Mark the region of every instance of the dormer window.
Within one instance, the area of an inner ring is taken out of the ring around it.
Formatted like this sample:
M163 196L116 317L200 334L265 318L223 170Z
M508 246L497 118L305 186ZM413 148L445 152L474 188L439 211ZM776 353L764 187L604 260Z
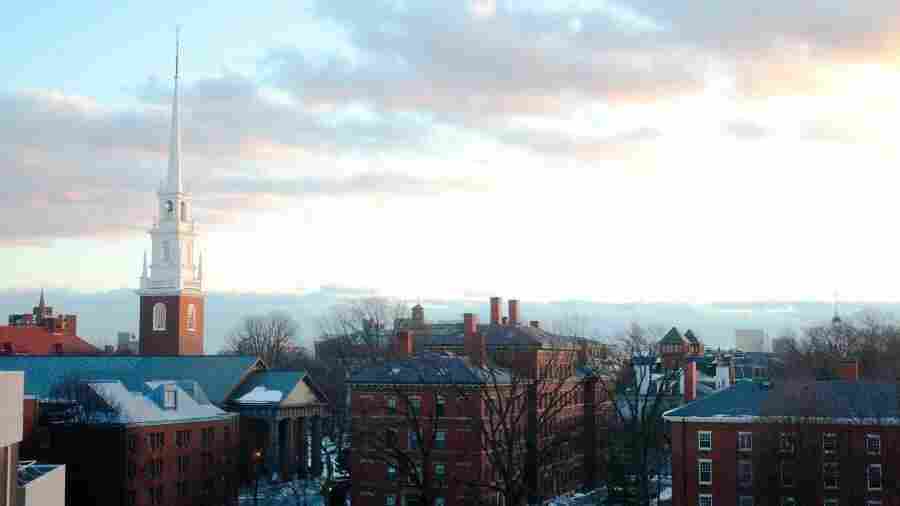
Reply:
M175 385L164 385L164 401L163 405L164 409L177 409L177 391Z

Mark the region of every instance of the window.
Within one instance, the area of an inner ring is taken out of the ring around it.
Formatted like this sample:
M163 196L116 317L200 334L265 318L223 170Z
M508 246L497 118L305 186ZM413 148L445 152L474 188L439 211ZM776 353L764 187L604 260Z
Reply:
M752 496L739 496L738 502L738 506L754 506L754 497Z
M435 438L435 448L442 449L446 448L446 436L447 434L445 430L436 431Z
M134 461L129 461L127 465L127 476L129 480L133 480L135 478L137 470L137 467Z
M385 506L396 506L396 495L390 494L385 496Z
M187 448L191 446L191 430L181 430L176 432L176 446L179 448Z
M866 450L869 455L881 455L881 442L880 435L876 434L867 434L865 441Z
M385 440L387 448L392 448L397 446L397 429L386 429L385 434Z
M740 486L745 487L749 487L753 485L752 461L748 460L738 460L738 482Z
M434 501L434 506L445 506L445 499L442 497L436 497Z
M164 447L164 432L156 432L148 435L148 439L149 445L152 450L158 450Z
M787 461L783 461L781 464L781 480L782 486L787 487L793 487L795 483L794 476L794 469L793 462Z
M180 497L184 497L188 495L188 489L187 482L185 481L180 481L176 483L176 488L177 496Z
M410 414L414 416L418 416L421 411L421 399L417 397L413 397L415 398L410 399Z
M231 428L227 426L225 427L224 428L224 440L227 444L228 443L230 442Z
M698 462L698 480L700 485L708 485L712 483L712 461L708 459L700 459Z
M712 501L712 495L708 494L700 494L698 498L698 506L712 506L713 502Z
M196 308L194 304L188 304L187 308L186 317L186 325L188 331L196 331Z
M190 456L186 455L182 455L177 457L177 469L179 473L188 473L190 466Z
M417 449L418 447L418 439L417 434L415 430L410 430L409 432L408 441L409 445L409 449Z
M436 395L436 417L445 417L445 411L446 401L445 397L441 395Z
M748 432L738 432L738 451L752 451L752 433Z
M132 453L136 452L137 442L137 435L131 434L132 435L128 435L128 450L131 454Z
M867 480L868 490L872 491L875 490L881 490L882 486L882 473L881 464L871 464L867 466Z
M823 436L823 452L826 454L834 454L837 449L837 435L833 433L824 433Z
M187 209L186 204L183 200L180 204L180 217L181 221L186 222L187 220Z
M174 385L164 385L164 401L163 405L164 409L176 409L177 403L177 392Z
M839 500L836 498L826 498L824 501L824 506L839 506Z
M215 428L212 427L208 428L201 429L201 440L202 448L210 448L213 444L215 437Z
M126 506L135 506L136 504L136 499L137 495L135 490L128 490L126 496Z
M793 454L795 447L795 434L791 433L780 433L780 452L787 454Z
M162 505L163 493L163 486L159 486L148 489L149 504L153 505Z
M781 506L796 506L797 504L796 499L793 497L782 497L781 500Z
M712 439L710 431L698 431L698 449L702 451L710 451L712 446Z
M389 464L388 463L387 470L387 478L389 481L393 481L397 479L397 470L396 466Z
M161 302L157 302L153 307L152 313L153 319L152 317L153 329L155 331L166 331L166 305Z
M838 489L840 485L839 466L837 462L827 462L823 465L824 487L826 489Z
M882 503L881 499L869 499L867 500L866 501L866 506L880 506L883 504Z
M163 241L161 245L162 249L162 259L164 263L169 263L171 255L170 246L169 241Z
M161 476L162 468L162 459L153 459L146 465L146 473L148 478L153 479L159 478Z
M387 400L387 414L390 415L396 415L397 411L397 401L395 397L388 397Z
M446 469L444 464L435 464L434 469L434 475L436 482L436 486L440 487L444 486L446 475Z

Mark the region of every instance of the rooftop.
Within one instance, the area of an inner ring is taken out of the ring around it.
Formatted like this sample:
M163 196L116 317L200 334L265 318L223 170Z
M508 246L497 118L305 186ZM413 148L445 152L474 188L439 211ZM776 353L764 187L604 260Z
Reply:
M504 369L488 367L480 367L473 365L469 358L460 356L447 352L424 352L408 358L391 360L385 363L364 368L351 376L349 383L354 384L421 384L430 385L451 384L458 385L463 384L506 383L510 382L510 374Z
M142 389L138 391L129 391L121 381L106 381L86 382L84 383L113 409L102 421L113 423L136 424L185 422L210 419L231 415L213 405L195 382L163 380L145 382ZM174 391L173 405L166 406L166 395Z

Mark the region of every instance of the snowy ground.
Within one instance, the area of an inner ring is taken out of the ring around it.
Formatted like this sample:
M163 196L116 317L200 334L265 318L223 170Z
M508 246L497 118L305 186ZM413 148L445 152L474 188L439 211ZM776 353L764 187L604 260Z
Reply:
M322 506L324 502L320 492L320 483L316 480L307 480L284 483L277 483L271 484L261 479L259 485L258 506ZM249 487L240 491L239 506L255 506L254 487Z

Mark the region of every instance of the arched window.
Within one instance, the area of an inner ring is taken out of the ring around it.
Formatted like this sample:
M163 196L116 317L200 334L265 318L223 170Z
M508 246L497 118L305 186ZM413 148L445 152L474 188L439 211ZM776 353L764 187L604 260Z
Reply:
M166 330L166 307L164 303L160 302L153 305L153 331L162 331Z
M186 322L187 330L192 331L196 330L196 312L194 303L187 306L187 311Z
M186 204L183 200L180 204L180 211L181 221L185 222L188 220L187 215L187 209Z

